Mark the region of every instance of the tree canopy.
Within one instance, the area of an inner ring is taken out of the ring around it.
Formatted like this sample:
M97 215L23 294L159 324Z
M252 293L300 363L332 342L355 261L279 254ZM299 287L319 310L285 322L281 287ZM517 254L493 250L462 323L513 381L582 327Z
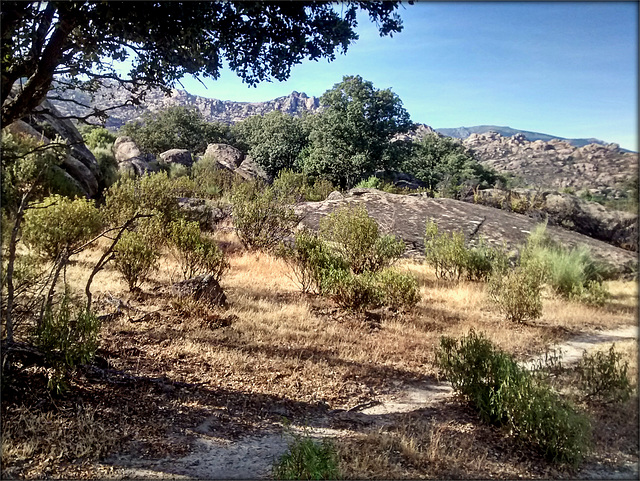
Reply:
M389 89L377 90L371 82L363 80L361 76L345 76L342 81L322 95L319 102L326 108L322 113L309 117L310 143L306 157L303 162L305 171L313 175L324 176L336 184L346 187L354 186L358 181L371 175L377 170L391 170L399 164L402 148L391 141L396 134L409 132L413 124L399 97Z
M250 86L269 79L284 80L289 77L292 66L306 59L335 58L336 52L344 53L356 38L357 11L365 11L383 36L402 31L402 23L396 11L400 2L370 2L349 0L336 7L324 2L70 2L2 2L1 21L2 76L1 81L2 123L6 125L28 114L42 102L52 88L57 91L52 97L67 89L79 88L95 92L103 80L115 80L130 92L130 103L138 103L149 88L159 87L167 91L187 73L200 78L218 78L224 63ZM123 74L111 61L131 60L130 72ZM106 111L94 110L85 116L104 116Z

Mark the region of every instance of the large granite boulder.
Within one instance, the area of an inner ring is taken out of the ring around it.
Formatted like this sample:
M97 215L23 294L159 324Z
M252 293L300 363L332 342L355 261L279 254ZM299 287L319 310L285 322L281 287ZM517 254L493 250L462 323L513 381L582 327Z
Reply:
M505 245L512 250L525 242L528 235L535 227L537 222L527 216L490 207L446 198L433 199L423 194L397 195L371 189L352 189L341 199L300 203L295 208L296 214L302 218L301 225L313 229L317 229L321 218L340 208L349 204L364 205L371 216L378 222L382 231L394 234L402 239L408 246L406 255L420 257L424 256L424 236L427 218L434 220L442 231L462 231L469 243L474 244L481 235L491 244L497 246ZM637 259L634 253L558 226L548 226L548 232L552 239L567 247L573 247L583 243L590 249L594 257L611 265L613 274L625 277L635 276L637 272Z
M272 183L273 179L270 175L268 175L264 169L249 156L246 156L238 168L235 169L234 172L246 180L258 179L268 183Z
M231 216L231 205L223 206L217 205L212 201L200 198L193 198L185 197L183 198L178 198L178 207L187 220L199 222L200 227L204 230L214 230L217 224L221 221Z
M112 148L115 158L118 163L123 162L132 158L136 157L140 157L142 153L136 143L131 137L127 136L118 136L115 141Z
M40 106L36 108L33 114L24 120L16 121L9 127L11 132L34 136L46 144L50 143L53 137L57 135L66 140L70 147L68 156L60 166L65 176L78 190L88 197L93 197L97 195L99 190L99 181L101 177L101 170L95 157L85 145L82 136L70 120L66 119L59 119L63 115L46 99Z
M557 225L632 251L638 251L638 218L637 214L621 211L615 211L607 209L598 203L585 200L571 194L530 189L515 189L511 190L493 189L486 189L474 193L473 198L464 199L493 207L517 211L539 220L547 218L550 225Z
M169 292L178 297L186 297L200 302L210 307L222 306L226 306L226 295L216 279L209 275L201 275L173 284Z
M183 165L187 167L191 167L194 161L192 157L191 152L185 149L171 149L161 153L159 156L162 162L166 164L179 164Z
M234 170L240 166L245 157L244 153L238 149L230 145L221 143L217 143L213 144L209 144L205 152L204 157L212 158L220 165L230 170Z
M121 175L130 176L141 176L147 173L159 170L156 165L152 164L155 160L154 156L150 154L143 154L140 149L132 138L127 136L121 136L116 138L112 147L115 158L118 164L118 169Z

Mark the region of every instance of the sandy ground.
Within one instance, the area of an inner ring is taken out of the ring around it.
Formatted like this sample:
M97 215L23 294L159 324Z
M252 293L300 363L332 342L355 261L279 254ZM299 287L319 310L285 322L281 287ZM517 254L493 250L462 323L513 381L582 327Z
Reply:
M345 420L362 425L381 426L390 423L394 415L434 406L453 395L453 391L448 383L433 382L409 385L398 384L391 394L380 395L370 403L350 411L331 411L324 417L306 421L306 426L293 424L285 428L281 425L274 425L272 430L259 436L246 436L234 442L219 440L198 434L198 427L193 431L194 440L192 453L179 459L143 460L125 456L110 458L103 463L113 468L111 479L269 479L273 463L286 451L293 434L305 434L316 438L350 436L354 432L347 429L332 429L328 427L334 420ZM619 329L595 331L582 334L555 348L563 351L562 363L566 365L579 361L584 350L607 348L614 342L638 338L638 326L628 326ZM593 464L584 466L578 475L578 479L638 479L638 464L626 463L614 468ZM534 365L535 359L526 364Z

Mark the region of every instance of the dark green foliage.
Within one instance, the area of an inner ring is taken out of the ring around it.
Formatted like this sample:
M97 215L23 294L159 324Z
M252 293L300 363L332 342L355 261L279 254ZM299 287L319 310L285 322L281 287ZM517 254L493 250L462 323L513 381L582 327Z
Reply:
M93 153L95 149L102 148L111 148L116 139L116 135L107 130L106 128L93 125L86 125L78 127L87 146Z
M580 463L589 449L591 432L590 423L586 416L576 411L570 403L562 399L548 386L519 366L512 357L496 348L481 334L476 334L473 330L459 340L442 336L436 355L437 363L441 371L452 384L455 390L465 396L485 421L504 427L524 441L538 447L549 460L576 465Z
M98 337L100 326L98 318L92 313L85 310L73 310L69 297L65 294L59 306L55 309L50 308L46 310L41 324L36 333L36 345L44 354L48 364L52 367L53 371L49 378L49 389L60 392L67 388L66 379L70 371L78 365L85 364L92 359L98 347Z
M287 80L292 66L305 60L334 59L337 52L344 52L357 37L357 11L364 11L377 26L381 36L402 31L402 24L396 12L400 2L371 3L365 2L347 2L338 10L332 4L320 2L259 3L239 2L137 2L132 4L82 1L78 2L9 2L3 6L2 65L2 125L8 125L31 112L47 95L55 74L66 82L55 87L59 91L77 86L88 92L94 91L101 80L110 79L121 81L132 94L132 99L137 102L148 88L161 87L166 91L185 75L217 79L224 64L251 85L270 79ZM12 87L21 78L28 79L22 92L14 100L6 101ZM118 61L130 62L130 70L119 70ZM56 32L48 36L42 32ZM103 111L98 117L107 117Z
M320 231L322 238L331 243L334 249L349 265L353 273L359 274L365 271L378 271L389 265L395 260L401 256L405 249L404 242L391 235L380 236L378 226L375 220L369 216L365 207L361 206L348 206L334 212L320 221Z
M231 193L236 182L237 175L229 170L218 165L214 158L204 156L194 163L191 169L191 178L194 183L197 196L210 199L218 199L227 194Z
M290 234L299 221L289 203L290 199L283 198L271 187L267 187L256 181L242 182L234 187L232 196L233 224L240 239L244 246L248 248L263 250L271 250Z
M295 167L301 152L308 142L308 135L301 120L290 116L280 111L274 111L263 116L259 115L250 117L234 126L233 131L238 140L247 146L248 153L270 176L274 177L283 169L291 169Z
M632 390L627 374L628 366L628 362L622 362L622 355L615 351L615 344L613 344L607 353L600 351L590 354L585 351L581 360L576 369L579 375L581 387L582 391L586 393L587 397L605 402L615 402L626 401L630 397Z
M313 201L321 201L326 199L329 194L335 190L334 186L327 179L320 179L312 180L312 178L303 173L295 172L289 169L282 169L272 184L274 190L283 198L290 198L292 202Z
M339 474L338 465L338 458L334 445L328 440L323 438L322 442L317 442L312 439L307 437L295 436L294 441L290 443L288 452L281 456L278 462L273 466L273 475L274 479L290 480L313 480L338 479Z
M407 112L398 96L388 89L382 90L375 89L372 83L364 80L358 76L345 76L342 81L323 94L319 102L326 107L323 113L307 117L309 133L309 145L302 155L301 164L304 171L314 176L323 177L342 187L352 187L362 179L367 178L379 169L392 169L398 166L403 152L400 143L390 142L394 135L408 131L412 125Z
M210 275L218 282L223 274L230 266L223 253L214 241L202 235L198 222L191 222L180 219L169 224L169 239L175 255L182 269L184 280L203 274Z
M41 203L35 204L26 212L23 230L23 241L49 260L54 260L65 250L68 254L96 235L102 227L102 221L100 212L94 205L92 201L82 198L71 199L57 195L46 197Z
M156 268L159 253L153 241L149 236L139 232L133 231L128 232L124 232L114 249L114 262L116 270L121 273L127 283L129 290L134 291L145 280L149 273Z
M472 188L493 186L500 177L496 172L483 166L472 157L462 144L449 137L442 137L437 134L429 134L422 138L419 142L414 144L411 155L402 165L402 171L410 174L426 184L428 189L446 197L458 197L465 189L469 192Z
M359 310L374 309L380 307L385 303L376 278L376 274L371 272L365 272L356 275L347 270L330 269L323 272L323 291L335 302L343 308L354 310Z
M492 272L497 271L505 271L509 264L509 261L504 249L500 249L489 246L482 236L477 245L467 249L467 256L465 270L467 279L473 281L487 281Z
M149 214L154 216L160 228L164 228L177 217L178 207L176 187L180 186L168 177L167 173L161 173L148 174L138 178L123 178L109 188L105 195L105 216L108 222L114 226L120 225L138 213Z
M58 138L46 145L32 137L24 135L14 135L2 130L2 159L1 168L2 180L0 184L1 192L0 202L3 212L16 212L24 195L28 195L27 201L37 200L48 194L58 193L48 185L47 180L55 179L56 175L52 170L63 162L67 154L68 146Z
M226 139L228 135L228 128L225 124L206 122L198 109L182 106L172 106L161 112L147 113L143 115L142 121L129 122L121 128L120 135L126 135L133 138L142 151L157 155L170 149L186 149L193 153L206 151L208 143L218 143Z
M392 269L386 269L376 274L376 279L377 285L382 297L383 304L395 310L406 309L414 306L421 300L420 291L416 278L410 274L398 272Z

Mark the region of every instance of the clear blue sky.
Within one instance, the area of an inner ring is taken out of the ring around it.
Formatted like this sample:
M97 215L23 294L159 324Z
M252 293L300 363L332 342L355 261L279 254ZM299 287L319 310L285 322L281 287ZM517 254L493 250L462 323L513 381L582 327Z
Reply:
M194 79L183 79L184 87L193 94L226 100L245 101L262 101L289 94L293 90L319 96L347 75L360 75L380 89L389 88L401 98L413 121L425 123L436 128L494 124L571 138L594 137L638 151L638 3L503 3L418 3L400 8L405 30L392 38L379 36L375 27L363 16L358 29L360 39L334 61L305 62L293 68L291 78L285 82L261 83L254 89L240 82L233 72L225 70L218 81L206 80L207 89Z

